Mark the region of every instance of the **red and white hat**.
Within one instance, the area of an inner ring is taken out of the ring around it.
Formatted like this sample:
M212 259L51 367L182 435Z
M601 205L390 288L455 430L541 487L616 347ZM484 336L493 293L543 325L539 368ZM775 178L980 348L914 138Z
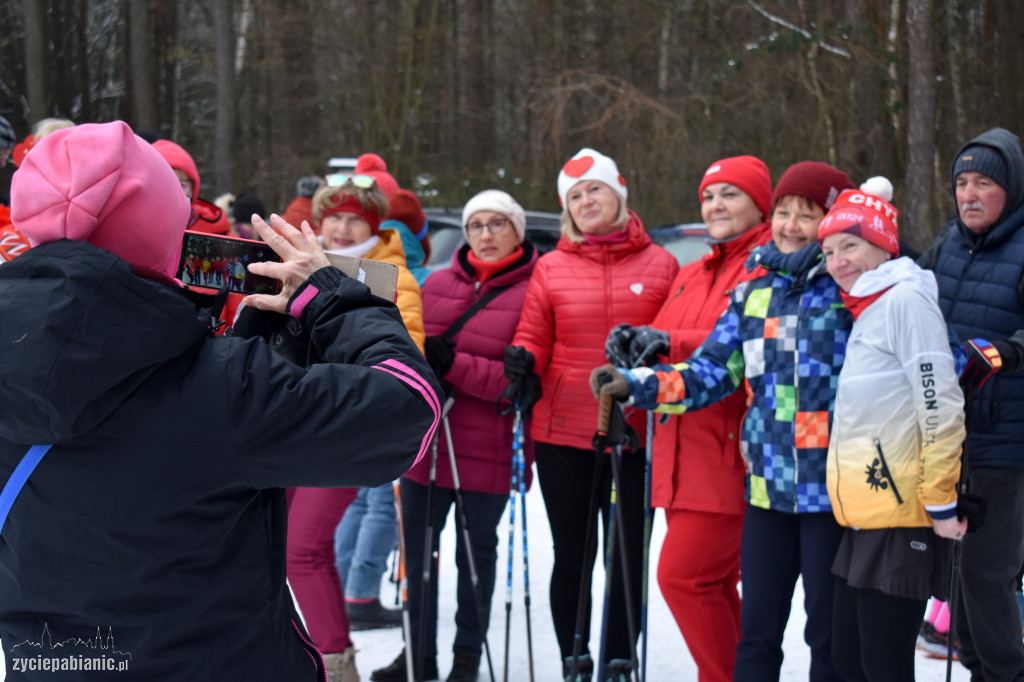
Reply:
M583 148L572 157L563 167L559 175L557 184L560 203L564 209L567 205L567 195L570 189L580 182L586 180L597 180L607 185L620 196L624 204L628 196L626 181L620 173L615 162L609 157L591 148Z
M897 218L898 212L888 201L864 189L869 183L865 183L860 190L847 190L842 193L819 225L818 234L819 245L829 235L840 233L849 233L859 237L895 256L899 256L899 248Z

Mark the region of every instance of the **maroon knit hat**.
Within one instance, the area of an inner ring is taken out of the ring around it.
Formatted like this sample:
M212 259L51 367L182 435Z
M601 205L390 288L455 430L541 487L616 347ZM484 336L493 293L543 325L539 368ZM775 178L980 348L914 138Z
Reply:
M766 164L758 158L746 155L722 159L712 164L705 172L698 191L699 198L703 202L703 191L709 185L719 183L730 183L749 195L765 219L771 214L771 178Z
M826 212L832 207L841 192L855 187L845 173L823 162L811 161L801 161L789 167L778 180L772 198L773 208L783 196L794 195L804 197L820 207Z

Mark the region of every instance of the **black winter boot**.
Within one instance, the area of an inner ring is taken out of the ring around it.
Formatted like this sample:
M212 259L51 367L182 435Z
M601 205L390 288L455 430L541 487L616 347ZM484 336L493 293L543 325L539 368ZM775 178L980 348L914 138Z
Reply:
M576 668L577 672L575 676L570 675L573 668L573 657L571 656L564 659L563 664L563 676L564 682L591 682L593 674L593 662L589 654L582 654L579 658Z
M605 677L603 682L630 682L632 679L633 666L631 661L626 659L612 659L607 665L605 669Z
M388 609L381 604L377 597L367 602L346 601L345 606L350 622L350 628L354 631L360 631L381 628L399 627L402 623L402 609Z
M468 654L460 653L456 653L454 656L452 669L446 681L447 682L475 682L478 678L480 658Z
M407 672L404 648L396 659L386 667L375 670L371 673L370 680L374 682L407 682ZM438 679L436 659L428 659L424 661L422 678L416 678L418 682L424 682ZM416 666L414 661L413 668L415 673Z

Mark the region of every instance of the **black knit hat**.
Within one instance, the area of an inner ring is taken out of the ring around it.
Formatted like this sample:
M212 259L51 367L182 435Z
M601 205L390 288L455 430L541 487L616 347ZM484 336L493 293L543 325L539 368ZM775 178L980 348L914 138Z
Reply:
M954 184L959 175L964 172L977 172L990 178L1006 191L1009 179L1007 163L1001 154L993 148L985 145L973 145L964 149L954 163L953 172Z
M235 222L250 223L253 214L257 214L262 218L267 219L266 209L263 203L256 195L247 192L243 192L236 197L233 204L232 212Z

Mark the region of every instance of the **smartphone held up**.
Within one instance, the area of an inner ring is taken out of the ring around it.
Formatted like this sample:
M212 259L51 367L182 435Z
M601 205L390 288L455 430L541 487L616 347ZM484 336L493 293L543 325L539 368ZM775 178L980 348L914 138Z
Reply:
M199 232L185 231L183 239L183 246L177 276L187 286L218 290L225 288L232 292L244 295L255 294L276 294L280 289L280 282L275 279L253 274L247 268L251 263L268 261L281 262L280 256L264 242Z

